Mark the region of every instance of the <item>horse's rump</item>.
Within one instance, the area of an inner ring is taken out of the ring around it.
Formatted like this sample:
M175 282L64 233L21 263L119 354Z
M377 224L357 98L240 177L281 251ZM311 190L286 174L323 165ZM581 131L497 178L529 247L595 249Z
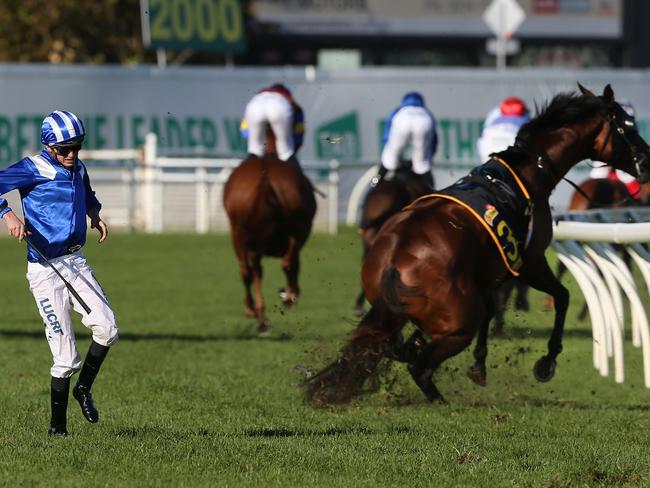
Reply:
M295 166L271 157L251 157L240 164L233 172L224 189L224 206L231 222L234 231L239 233L247 248L256 250L265 254L279 256L285 253L289 236L296 236L301 242L308 236L316 209L316 204L310 181Z
M451 201L440 199L432 199L424 203L400 212L387 221L365 259L362 274L368 298L372 304L380 295L389 303L395 300L384 296L387 279L383 271L394 267L399 273L400 282L404 287L402 291L424 283L427 287L438 288L443 292L451 286L456 286L461 275L470 276L485 288L495 284L486 282L488 276L498 276L503 280L507 271L491 238L478 221L466 209ZM416 305L427 299L420 293L401 293L400 303Z

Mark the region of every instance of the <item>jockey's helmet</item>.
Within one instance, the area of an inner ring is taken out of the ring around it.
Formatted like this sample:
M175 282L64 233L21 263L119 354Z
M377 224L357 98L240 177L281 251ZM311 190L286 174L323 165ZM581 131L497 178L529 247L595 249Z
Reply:
M424 106L425 102L424 101L424 97L419 92L413 91L405 94L402 100L402 105L407 103L413 105Z
M284 95L289 98L292 98L292 94L291 92L284 84L280 83L275 83L269 87L269 90L280 93Z
M41 129L41 143L47 146L54 146L77 145L83 141L85 134L85 129L82 120L73 113L66 111L56 110L48 115L43 121Z
M502 101L499 107L502 115L509 116L513 116L522 117L527 115L528 109L525 103L520 98L516 97L508 97Z

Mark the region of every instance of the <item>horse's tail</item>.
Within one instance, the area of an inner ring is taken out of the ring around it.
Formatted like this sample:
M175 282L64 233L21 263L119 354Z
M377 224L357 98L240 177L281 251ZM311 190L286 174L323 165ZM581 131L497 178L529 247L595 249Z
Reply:
M391 313L380 298L362 319L348 342L339 353L338 358L333 362L311 377L303 384L305 399L313 405L322 407L334 404L345 404L361 394L376 391L379 386L379 378L383 370L381 366L386 350L396 340L395 331L400 332L401 328L395 321L403 320Z
M385 268L380 279L380 289L381 295L386 306L392 313L401 316L405 315L404 305L401 299L405 297L416 297L423 296L421 287L415 286L408 286L403 283L400 278L400 273L396 267Z

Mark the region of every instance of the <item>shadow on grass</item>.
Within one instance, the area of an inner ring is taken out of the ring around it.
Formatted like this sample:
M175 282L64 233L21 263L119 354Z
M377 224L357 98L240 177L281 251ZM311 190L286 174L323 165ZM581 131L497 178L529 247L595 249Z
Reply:
M289 341L293 339L291 334L284 333L273 336L261 338L252 332L244 332L240 334L227 335L201 334L184 334L162 333L131 333L127 332L118 334L120 341L134 342L143 341L164 341L168 340L186 342L218 342L241 341L273 341L280 342ZM43 340L45 334L41 331L5 330L0 329L0 337L34 339ZM90 339L92 334L86 333L77 333L76 337L82 339Z
M506 324L503 335L501 336L490 335L491 339L498 339L502 340L531 338L540 339L546 339L550 337L553 327L552 322L549 322L548 327L544 328L535 328L535 329L517 326L510 327ZM564 328L563 338L592 338L592 333L591 329L580 329Z
M264 438L311 437L322 437L356 435L376 435L382 432L362 427L357 428L333 427L321 430L311 429L296 429L281 427L271 427L256 429L248 429L242 432L225 433L206 428L200 428L196 430L181 430L156 426L144 425L146 426L126 426L109 430L116 438L138 438L151 436L156 438L177 440L199 437L239 437ZM411 430L407 427L401 427L388 430L400 434L407 433Z

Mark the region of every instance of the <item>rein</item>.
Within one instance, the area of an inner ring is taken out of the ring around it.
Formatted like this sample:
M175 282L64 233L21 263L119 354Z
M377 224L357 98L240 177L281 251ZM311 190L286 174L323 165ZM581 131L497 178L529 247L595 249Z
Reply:
M605 208L611 208L623 206L634 200L636 196L641 192L640 188L635 192L620 200L609 204L598 202L594 200L575 183L571 180L564 176L560 177L556 172L552 163L552 160L545 151L541 151L537 150L517 139L515 142L515 146L534 155L537 161L537 167L541 169L545 167L543 163L546 163L552 178L558 182L563 180L568 183L594 207ZM601 154L603 149L611 139L614 129L620 135L630 151L634 155L633 159L638 168L639 165L636 146L630 142L625 133L624 128L620 126L614 115L607 114L607 119L609 123L609 128L608 135L598 152Z

